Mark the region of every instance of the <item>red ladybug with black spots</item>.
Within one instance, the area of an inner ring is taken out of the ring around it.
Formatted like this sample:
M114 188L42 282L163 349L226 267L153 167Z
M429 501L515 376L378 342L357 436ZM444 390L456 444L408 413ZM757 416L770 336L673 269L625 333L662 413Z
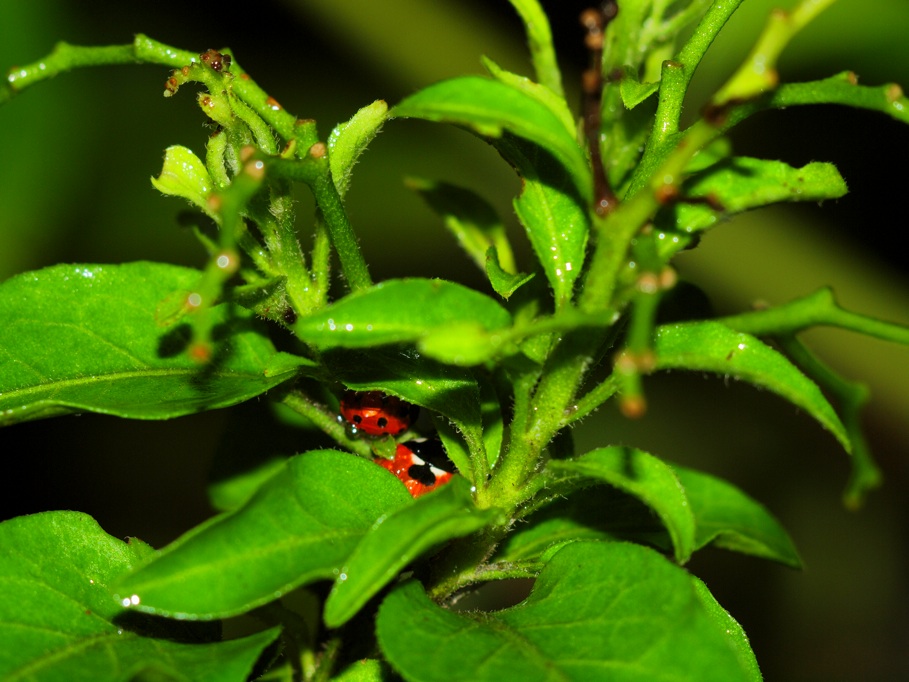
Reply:
M411 495L415 498L427 493L448 482L456 469L445 453L440 441L436 440L417 439L398 444L394 459L375 458L376 463L390 471L404 483Z
M372 436L397 435L406 430L418 416L419 408L394 396L389 396L379 391L370 391L360 392L349 390L343 394L340 406L341 416L357 430Z

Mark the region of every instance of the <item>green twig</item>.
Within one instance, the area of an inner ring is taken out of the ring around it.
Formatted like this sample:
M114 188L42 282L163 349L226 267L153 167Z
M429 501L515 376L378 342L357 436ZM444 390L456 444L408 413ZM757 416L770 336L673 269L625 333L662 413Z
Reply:
M826 287L804 297L776 307L725 317L717 320L736 330L759 336L768 336L791 335L808 328L818 326L833 326L853 331L884 340L909 345L909 328L842 309L836 302L832 290Z
M368 442L350 437L347 432L345 425L339 421L336 414L328 410L323 406L313 401L305 394L296 390L287 392L281 399L284 404L316 425L319 429L332 438L343 447L362 457L372 457L372 451Z
M744 62L730 79L716 94L713 99L713 104L718 107L735 100L747 100L777 86L778 78L776 64L782 51L796 35L822 11L832 4L835 0L803 0L793 11L774 10L771 14L762 34Z
M882 113L904 123L909 123L909 101L900 86L894 83L877 86L859 86L857 76L851 72L843 72L825 79L801 83L783 84L771 93L728 109L728 115L719 124L722 131L728 130L745 119L758 112L769 109L783 109L794 106L826 104L837 104Z
M854 509L860 507L868 491L881 486L882 474L874 461L863 433L861 422L861 411L870 399L870 393L867 387L861 383L847 381L823 363L791 334L778 337L779 344L793 360L826 391L833 395L840 408L841 417L852 447L852 465L850 477L844 493L844 504L849 508Z
M279 176L305 182L312 191L322 218L327 226L332 243L338 255L342 270L352 291L362 290L372 286L372 280L358 243L331 177L325 145L321 142L311 146L308 156L299 161L280 159L269 160L269 170Z
M135 55L134 45L126 45L95 47L85 47L75 46L65 42L58 42L48 56L22 67L13 67L8 73L5 86L0 93L0 103L7 101L14 95L35 84L51 78L61 73L80 67L139 63L142 60Z
M669 138L678 132L683 102L694 73L713 41L743 0L734 0L730 2L715 2L708 10L701 20L690 38L673 59L664 62L659 94L659 101L650 140L645 152L656 153L654 148L666 143Z

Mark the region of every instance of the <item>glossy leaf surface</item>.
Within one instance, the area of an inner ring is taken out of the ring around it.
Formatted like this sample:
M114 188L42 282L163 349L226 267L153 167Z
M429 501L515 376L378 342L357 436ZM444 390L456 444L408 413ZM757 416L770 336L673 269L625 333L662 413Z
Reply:
M161 551L151 562L119 581L114 589L125 599L136 595L138 610L161 615L203 619L234 615L270 601L303 583L334 578L357 544L379 518L410 503L413 499L397 481L372 462L344 452L321 450L298 455L287 462L285 469L269 479L243 508L197 527Z
M495 301L480 293L458 284L449 281L412 278L387 281L376 285L365 291L347 296L332 305L298 321L293 329L302 340L320 349L341 348L361 348L416 341L431 330L467 323L489 330L501 329L509 324L511 315Z
M528 236L537 258L553 290L557 306L562 306L570 300L577 279L583 266L589 230L589 219L583 203L563 169L540 148L517 139L507 137L495 143L500 152L517 170L523 181L522 192L514 202L515 211Z
M168 328L160 327L155 315L160 303L178 292L188 292L199 282L200 272L172 265L140 262L121 265L59 265L13 277L0 285L0 425L79 411L91 411L131 418L163 419L235 404L262 393L295 375L292 366L266 375L266 369L276 351L248 312L220 304L209 311L215 322L215 351L212 363L200 366L184 352L190 335L186 324Z
M591 192L591 174L584 152L570 133L566 129L561 118L537 99L519 89L495 80L473 76L466 76L441 82L423 89L406 98L391 110L391 117L408 117L465 125L481 135L489 137L499 137L506 131L540 146L548 152L564 166L579 196L589 197Z
M626 543L575 542L557 552L542 571L530 596L517 606L500 611L457 614L432 604L417 581L410 581L396 588L380 607L377 628L380 647L392 665L410 682L432 682L446 680L497 681L505 679L590 681L607 680L646 681L662 679L697 682L727 682L753 680L724 631L699 597L692 577L652 550ZM425 651L433 651L433 665L426 665Z
M681 369L712 372L770 390L804 410L835 436L848 452L852 449L845 428L834 410L818 387L781 354L752 336L734 331L722 324L714 322L694 322L661 326L657 331L654 342L658 369Z
M123 542L106 534L90 516L73 512L49 512L17 518L0 524L0 670L0 678L7 681L46 680L102 682L135 678L145 673L158 679L188 679L206 681L246 680L262 650L279 634L276 628L241 639L219 642L219 628L213 624L185 623L153 619L127 611L111 597L108 587L117 577L143 561L153 551L140 541Z

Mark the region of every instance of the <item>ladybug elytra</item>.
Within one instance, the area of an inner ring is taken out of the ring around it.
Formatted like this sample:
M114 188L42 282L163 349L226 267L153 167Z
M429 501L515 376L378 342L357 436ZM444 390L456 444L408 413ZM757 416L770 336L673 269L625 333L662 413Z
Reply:
M411 495L415 498L427 493L448 482L451 478L455 469L438 440L417 439L405 442L397 445L395 457L390 460L376 457L375 462L388 470L404 483Z
M340 412L343 418L357 430L373 436L391 435L395 436L405 431L418 416L419 408L396 397L386 395L380 391L372 391L360 392L349 390L343 394L340 406Z

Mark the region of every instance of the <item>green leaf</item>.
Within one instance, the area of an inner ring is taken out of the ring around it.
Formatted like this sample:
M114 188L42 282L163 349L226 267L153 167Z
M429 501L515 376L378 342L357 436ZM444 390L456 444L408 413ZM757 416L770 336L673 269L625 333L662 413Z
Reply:
M729 682L753 679L726 635L701 600L692 577L654 551L637 545L622 543L576 542L559 549L540 574L530 596L516 607L490 613L457 614L432 604L416 580L399 585L380 607L376 630L380 647L392 665L410 682L432 682L459 678L476 682L505 680L648 681L666 679L696 682ZM431 666L426 663L427 651L433 652Z
M217 517L191 531L161 551L154 560L117 582L113 589L125 599L132 599L138 611L181 618L206 619L235 615L268 602L307 582L334 578L360 540L380 518L410 503L413 499L385 470L368 460L337 451L312 451L288 460L285 469L268 480L244 507L233 513Z
M501 514L495 509L480 510L474 506L469 485L465 479L456 476L452 481L439 489L416 500L414 504L379 518L345 563L326 602L324 617L327 626L333 628L344 624L364 606L367 601L398 575L401 570L424 553L449 540L471 534L498 520Z
M696 522L696 549L711 543L715 546L776 561L795 568L801 568L801 561L792 540L776 519L760 504L729 483L709 475L679 466L672 466L684 488Z
M506 137L496 143L497 149L517 170L523 181L522 193L514 202L516 214L526 231L531 244L553 290L558 308L570 302L575 283L583 266L589 230L588 213L561 167L556 164L538 147L527 144L520 140Z
M350 664L345 668L331 678L333 682L386 682L393 679L387 664L383 661L375 659L360 659Z
M220 628L210 624L187 623L154 619L127 611L112 598L107 588L120 575L143 561L150 549L140 541L123 542L106 534L90 516L73 512L49 512L16 518L0 524L0 657L0 678L8 682L35 680L91 680L95 682L135 679L142 674L153 674L165 679L212 681L247 679L260 652L280 634L277 628L240 639L218 642Z
M248 312L223 303L211 309L216 345L211 364L200 366L184 352L191 334L185 325L164 329L156 322L156 311L161 301L177 292L192 290L202 274L195 270L163 264L140 262L121 265L59 265L13 277L0 286L0 425L80 411L90 411L138 419L164 419L239 403L262 393L294 376L293 368L265 375L276 350Z
M858 78L854 72L845 71L825 79L798 83L784 83L767 95L733 108L727 121L722 125L725 130L758 111L770 108L784 109L792 106L826 104L836 104L879 112L904 123L909 123L909 100L899 85L894 83L871 86L858 85Z
M500 454L504 435L504 420L498 395L491 379L481 374L478 378L478 385L480 393L480 407L482 415L482 436L490 467L494 466Z
M164 194L182 197L198 207L211 217L216 213L208 206L208 198L213 189L214 184L204 163L190 150L182 146L176 145L167 148L163 168L158 178L151 177L151 181L154 187Z
M415 342L432 330L469 323L490 331L508 327L511 315L493 299L461 285L448 281L412 278L386 281L362 291L348 295L336 303L297 321L294 330L300 339L320 349L343 348L363 348L400 343Z
M625 67L619 84L622 101L626 108L630 110L634 108L658 91L660 87L660 82L641 82L635 70L629 67Z
M746 633L739 623L718 603L704 583L696 577L691 578L696 591L703 604L708 615L715 623L719 631L725 634L727 639L737 654L742 670L746 673L746 679L752 682L759 682L763 680L758 664Z
M495 291L503 298L507 300L513 295L518 288L529 281L534 277L534 273L525 274L523 273L511 274L504 269L501 265L496 247L491 246L487 252L485 258L485 270L490 283Z
M576 137L578 129L575 116L571 111L563 97L544 85L537 83L526 77L507 71L487 57L482 57L484 66L493 78L500 82L516 89L532 97L545 106L560 120L569 135Z
M502 351L503 335L489 332L481 326L470 322L462 322L430 331L419 341L418 348L420 352L443 363L466 367L479 365L491 360ZM508 349L513 352L517 349L509 344Z
M675 227L685 233L708 229L724 218L748 210L781 202L819 201L840 198L847 193L846 183L833 164L816 162L796 169L783 162L744 157L734 157L703 170L686 180L682 191L688 200L710 199L701 203L682 202L675 205Z
M845 428L834 410L815 383L810 380L782 355L753 336L734 331L718 322L693 322L680 324L665 325L658 328L654 340L654 348L657 358L657 370L680 369L712 372L770 390L804 410L835 436L847 452L851 452L851 445Z
M559 119L547 106L528 94L498 81L475 76L466 76L441 82L423 89L405 99L391 110L390 117L407 117L465 125L482 136L498 138L506 131L534 143L549 152L564 167L577 193L589 200L592 192L591 171L584 151Z
M343 198L349 188L353 167L358 158L378 133L386 119L388 108L385 100L378 100L362 108L347 122L339 125L333 130L328 139L329 157L329 165L334 184L339 196Z
M471 190L446 183L413 178L409 178L406 182L407 186L417 192L426 202L443 220L446 227L455 237L462 248L482 270L485 266L488 250L493 247L500 251L504 269L511 271L515 269L514 257L501 220L496 211L487 201Z
M229 289L230 300L250 310L260 317L265 318L282 325L286 324L284 316L290 309L286 287L287 277L282 275L252 284L247 284L233 287Z
M684 490L671 467L658 458L638 449L614 446L594 450L574 460L554 460L548 463L548 468L557 472L568 472L607 483L641 500L655 512L669 533L674 549L676 561L683 564L689 559L695 548L695 520Z

